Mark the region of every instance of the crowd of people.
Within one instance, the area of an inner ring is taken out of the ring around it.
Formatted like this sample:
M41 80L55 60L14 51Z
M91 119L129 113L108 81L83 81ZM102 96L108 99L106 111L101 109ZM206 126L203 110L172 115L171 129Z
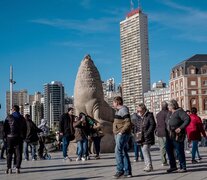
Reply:
M113 178L117 179L123 176L126 178L132 177L132 168L130 158L128 152L130 149L130 140L132 140L134 153L134 162L144 161L143 171L148 172L153 171L153 161L151 155L151 146L155 144L155 138L157 137L160 149L161 162L162 166L169 166L166 173L171 173L175 171L182 172L187 172L185 152L186 148L191 144L192 163L198 163L202 158L199 152L198 145L202 138L206 138L206 135L201 118L197 114L197 110L194 106L190 111L184 111L178 104L176 100L171 100L168 102L162 102L162 108L160 112L154 116L147 108L143 102L138 105L134 114L130 115L129 110L123 103L123 99L119 96L114 98L113 105L115 112L113 125L113 129L115 145L115 150L116 172ZM28 114L23 117L19 112L19 107L14 105L11 114L7 116L3 126L4 138L4 146L1 153L1 157L4 158L2 154L6 151L7 157L7 165L6 174L12 174L12 159L16 169L16 173L20 173L22 158L23 153L25 161L29 161L29 147L31 152L31 158L34 162L38 158L44 160L45 138L49 133L46 120L42 119L41 124L37 127ZM95 159L100 159L101 144L101 140L104 135L101 124L96 120L86 114L81 113L77 116L74 115L74 109L70 107L66 113L62 114L59 122L58 141L61 140L61 148L64 162L66 160L72 161L72 159L68 154L68 149L70 142L75 140L77 144L76 154L77 156L76 161L85 161L90 159L90 153L95 152ZM40 145L37 152L37 145ZM91 149L93 143L93 150Z

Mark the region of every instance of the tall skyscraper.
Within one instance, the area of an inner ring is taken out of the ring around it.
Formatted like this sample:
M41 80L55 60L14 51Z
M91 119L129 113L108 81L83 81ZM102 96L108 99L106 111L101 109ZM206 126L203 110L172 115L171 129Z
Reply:
M61 82L53 81L50 83L44 84L44 119L47 120L48 124L50 128L55 129L58 127L59 121L61 114L63 114L64 110L64 87L62 83Z
M136 107L139 103L143 102L144 97L144 93L150 90L150 74L149 59L148 36L148 22L147 15L144 14L140 8L133 10L127 15L126 19L120 22L121 53L122 67L122 89L124 104L128 106L131 112L135 111L134 107Z

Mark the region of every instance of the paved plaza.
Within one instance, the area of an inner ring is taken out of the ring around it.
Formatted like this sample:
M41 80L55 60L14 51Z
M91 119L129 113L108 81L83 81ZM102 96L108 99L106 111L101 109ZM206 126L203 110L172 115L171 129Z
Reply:
M113 153L101 154L101 159L97 160L92 156L91 160L83 162L75 162L76 156L72 156L73 161L63 161L61 151L56 153L51 153L53 159L49 160L23 161L22 165L21 174L14 174L8 175L4 173L6 166L6 161L0 161L0 180L37 180L85 180L89 179L96 180L98 179L103 180L111 180L115 172L115 162ZM159 150L153 145L152 157L153 161L154 171L149 173L143 172L144 162L133 162L133 153L130 153L133 172L132 170L133 176L131 179L147 180L151 179L156 180L177 180L175 179L184 180L202 180L207 179L207 148L201 148L200 151L203 158L199 164L191 164L191 159L189 154L187 154L187 161L188 173L177 173L167 174L165 170L169 167L162 167L160 161Z

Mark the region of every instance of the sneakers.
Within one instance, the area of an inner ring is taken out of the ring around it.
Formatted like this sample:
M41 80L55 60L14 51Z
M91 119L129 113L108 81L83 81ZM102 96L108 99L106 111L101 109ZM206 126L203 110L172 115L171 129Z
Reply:
M167 163L162 163L162 166L169 166L169 164Z
M180 173L184 173L188 171L185 169L179 169L178 172Z
M63 160L67 160L71 161L73 160L69 157L67 156L63 158L65 159Z
M20 174L20 169L16 168L16 174Z
M195 160L190 161L193 163L191 164L197 164L199 162Z
M8 169L4 172L7 174L12 174L12 169Z
M148 172L154 171L153 170L153 169L152 165L150 165L146 166L143 170L143 171Z
M81 161L81 159L82 158L78 157L77 156L76 161Z
M186 154L190 154L192 152L189 150L185 150L185 151Z
M116 172L116 174L112 177L115 179L117 179L124 175L124 172Z
M81 159L82 161L86 161L86 158L82 157Z
M134 162L138 162L138 159L134 159Z
M177 171L177 167L173 167L175 168L171 168L167 169L167 173L171 173L175 171Z
M124 174L124 178L131 178L132 176L132 174Z
M101 156L97 155L95 157L96 161L98 159L100 159L100 157Z

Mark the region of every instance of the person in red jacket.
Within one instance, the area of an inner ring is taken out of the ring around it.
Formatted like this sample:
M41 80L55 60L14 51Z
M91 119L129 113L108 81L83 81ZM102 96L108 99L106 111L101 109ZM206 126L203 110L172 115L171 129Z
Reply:
M191 110L190 118L191 120L190 124L186 127L187 134L188 140L192 142L192 163L197 163L199 162L195 160L196 152L200 161L201 158L199 154L198 147L198 142L201 141L201 133L205 138L206 136L206 134L204 129L203 126L201 119L197 114L197 110L194 106Z

